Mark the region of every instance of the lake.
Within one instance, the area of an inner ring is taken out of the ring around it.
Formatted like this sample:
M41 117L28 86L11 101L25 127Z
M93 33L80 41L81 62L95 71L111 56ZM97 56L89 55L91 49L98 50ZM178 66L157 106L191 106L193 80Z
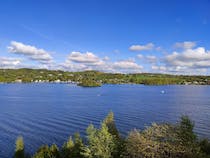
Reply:
M29 84L0 84L0 158L11 158L14 152L16 138L20 135L24 137L26 151L32 153L42 144L50 144L55 143L61 146L74 132L80 132L83 137L87 127L91 122L98 127L101 121L111 109L115 115L116 124L122 135L126 135L131 129L136 128L142 129L153 122L169 122L173 123L177 122L182 114L186 114L190 116L195 123L195 131L201 138L205 137L210 138L210 86L188 86L181 85L159 86L129 85L105 85L95 88L84 88L69 84L37 84L33 83Z

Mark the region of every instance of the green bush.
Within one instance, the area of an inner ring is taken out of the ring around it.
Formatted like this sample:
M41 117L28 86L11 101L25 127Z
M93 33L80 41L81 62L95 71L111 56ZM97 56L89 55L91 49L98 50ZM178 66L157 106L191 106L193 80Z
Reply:
M22 137L20 136L19 136L16 141L16 145L14 157L17 158L25 158L24 147L24 142Z
M158 124L154 123L150 126L141 131L135 129L130 132L126 138L121 137L119 133L115 124L113 112L110 112L107 116L102 122L100 128L96 128L91 124L87 129L87 138L84 142L78 132L72 137L69 138L68 141L63 144L61 150L54 144L49 147L48 145L42 146L39 149L31 158L121 158L119 157L126 158L210 158L210 142L206 139L198 141L196 134L193 132L194 124L189 118L188 116L182 116L177 124ZM16 141L16 147L14 157L17 158L25 158L27 157L24 152L24 143L22 137L18 137Z

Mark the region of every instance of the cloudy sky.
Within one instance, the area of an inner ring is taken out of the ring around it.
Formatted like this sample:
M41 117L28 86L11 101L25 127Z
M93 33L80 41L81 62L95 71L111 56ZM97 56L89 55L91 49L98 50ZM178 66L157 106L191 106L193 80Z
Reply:
M23 68L21 67L34 68L59 69L69 71L97 70L107 72L134 73L145 72L160 73L183 74L195 74L210 75L210 0L143 0L6 0L0 2L0 68Z

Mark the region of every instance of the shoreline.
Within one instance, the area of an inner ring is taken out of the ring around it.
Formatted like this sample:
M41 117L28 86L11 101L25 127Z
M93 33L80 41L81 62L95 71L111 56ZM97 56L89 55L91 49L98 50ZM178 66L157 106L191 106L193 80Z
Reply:
M121 74L107 73L96 71L71 72L53 70L37 69L0 69L0 84L15 83L50 83L73 84L80 84L80 86L85 85L89 87L96 87L96 85L111 84L133 84L154 85L210 85L210 76L194 76L180 75L158 74L147 73L127 74Z
M133 83L104 83L103 85L103 82L101 86L97 86L97 87L100 87L104 85L137 85L152 86L180 86L178 85L183 86L210 86L210 84L149 84ZM56 82L51 81L53 82L46 82L42 81L44 82L0 82L0 84L69 84L76 85L80 87L86 87L84 86L77 85L81 82L70 82L66 81ZM92 87L96 87L96 86L92 86Z

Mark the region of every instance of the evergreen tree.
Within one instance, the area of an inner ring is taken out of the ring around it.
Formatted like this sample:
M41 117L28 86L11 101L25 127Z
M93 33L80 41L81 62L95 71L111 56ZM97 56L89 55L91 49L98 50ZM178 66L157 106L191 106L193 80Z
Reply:
M75 133L74 137L74 141L71 136L68 141L65 143L64 144L62 148L61 154L62 158L81 158L84 156L80 153L82 153L84 145L79 133Z
M188 116L182 116L178 125L178 136L180 139L181 143L185 145L189 145L193 144L196 140L196 136L194 132L193 133L194 124L190 119Z
M200 141L199 144L200 148L202 152L210 157L210 143L208 139L204 139Z
M92 158L110 158L112 157L112 153L114 149L114 140L112 135L108 132L108 128L105 123L102 123L100 129L95 129L93 125L90 125L87 129L87 134L88 144L84 149L83 154L85 157Z
M64 144L62 148L61 154L62 158L71 158L72 156L71 155L74 147L74 143L72 139L72 137L69 137L68 141L64 143Z
M41 146L38 150L33 157L34 158L49 158L51 156L49 148L46 144L45 146Z
M108 128L109 133L116 137L117 138L119 138L119 133L116 127L114 119L114 114L112 111L110 112L109 113L103 121L103 122Z
M81 153L84 146L82 139L83 138L81 138L79 133L75 133L74 138L74 146L72 152L72 158L82 158L83 156Z
M60 158L59 154L59 150L57 146L54 144L50 147L47 145L40 147L38 151L37 151L33 157L34 158Z
M194 128L194 124L190 119L188 116L182 115L180 121L178 125L177 134L177 136L179 141L181 145L185 147L185 155L183 155L187 158L191 158L195 157L197 158L200 152L200 147L198 145L196 135L193 130Z
M59 150L56 144L53 144L50 148L51 155L53 155L53 157L58 158L60 158Z
M112 156L118 158L124 151L125 145L124 147L125 143L124 140L121 138L116 126L114 119L114 114L111 110L109 113L103 121L104 125L105 123L108 128L109 133L113 136L115 145L114 153L113 151Z
M87 142L84 146L83 141L79 134L80 133L76 133L73 138L71 137L64 144L62 148L61 152L59 152L59 148L54 144L50 147L47 145L40 147L38 151L34 154L33 158L117 158L121 157L128 158L142 158L146 157L165 158L210 158L210 144L209 140L205 140L199 141L196 138L196 134L193 132L194 124L189 118L188 116L182 116L179 123L175 124L158 124L154 123L142 131L134 130L130 132L126 140L120 137L114 121L114 115L111 111L103 121L99 129L95 128L91 123L87 129ZM15 151L14 158L25 158L30 156L25 155L24 150L24 142L22 137L18 137L16 141L16 146Z
M22 137L20 136L19 136L16 141L15 155L13 156L16 158L24 158L25 157L24 148L24 142Z

